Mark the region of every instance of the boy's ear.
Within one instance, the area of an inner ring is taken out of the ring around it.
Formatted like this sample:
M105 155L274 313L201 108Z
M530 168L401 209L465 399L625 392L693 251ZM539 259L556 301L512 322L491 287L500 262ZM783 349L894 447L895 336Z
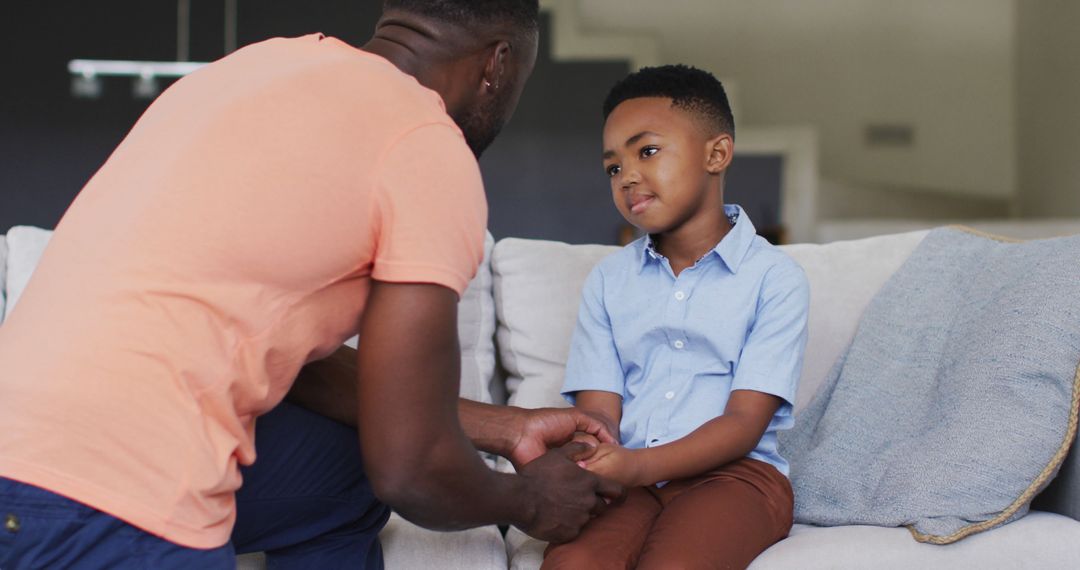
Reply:
M734 146L733 139L730 134L722 133L706 141L707 156L706 169L710 174L717 175L723 173L729 165L733 157Z

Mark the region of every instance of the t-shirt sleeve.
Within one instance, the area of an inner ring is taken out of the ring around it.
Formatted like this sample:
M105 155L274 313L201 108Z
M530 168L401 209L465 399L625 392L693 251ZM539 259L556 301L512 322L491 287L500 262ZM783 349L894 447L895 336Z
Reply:
M585 283L576 326L572 336L562 394L573 405L576 392L584 390L594 390L612 392L623 396L624 386L622 370L609 318L604 304L603 289L603 273L598 265L592 270Z
M795 400L798 380L800 376L807 337L807 325L809 309L809 286L802 268L792 261L772 268L766 275L758 302L757 312L753 325L742 350L733 381L732 390L747 389L778 396L786 401L780 413L790 413Z
M461 134L450 125L435 123L416 128L401 136L385 153L379 162L377 177L378 239L371 277L379 281L432 283L446 286L461 295L474 275L483 257L483 244L487 218L487 208L479 166Z

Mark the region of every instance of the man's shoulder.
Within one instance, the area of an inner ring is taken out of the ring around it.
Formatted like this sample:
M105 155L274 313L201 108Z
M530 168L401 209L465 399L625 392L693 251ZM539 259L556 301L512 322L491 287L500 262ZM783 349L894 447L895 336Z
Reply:
M338 122L348 122L350 116L363 120L399 124L404 127L436 123L456 127L446 111L441 97L384 58L349 45L336 38L314 34L295 38L275 38L247 46L213 65L225 64L231 68L230 76L244 80L249 84L244 93L263 99L277 95L283 101L295 101L309 112L317 114L332 114L339 118ZM285 113L293 108L286 103L278 103L274 107Z

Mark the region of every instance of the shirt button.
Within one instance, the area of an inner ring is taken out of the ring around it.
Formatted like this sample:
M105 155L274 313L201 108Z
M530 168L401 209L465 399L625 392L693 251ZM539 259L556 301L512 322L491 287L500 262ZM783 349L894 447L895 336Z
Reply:
M673 344L676 349L682 349L684 346L684 342L681 340L675 340Z
M665 394L665 398L669 400L673 399L675 395L675 393L674 391L670 391Z
M686 295L683 291L677 291L674 295L676 300L680 301L685 299Z

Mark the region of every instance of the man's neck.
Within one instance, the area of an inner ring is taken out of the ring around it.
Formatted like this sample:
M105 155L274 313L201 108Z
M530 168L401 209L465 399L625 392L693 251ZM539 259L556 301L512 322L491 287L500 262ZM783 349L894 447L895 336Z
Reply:
M438 93L442 98L448 113L453 117L459 103L449 91L447 85L447 75L453 73L449 66L444 64L452 60L446 45L454 43L436 28L416 19L400 20L389 17L380 22L372 38L359 49L386 59L404 73L413 77L422 85Z

